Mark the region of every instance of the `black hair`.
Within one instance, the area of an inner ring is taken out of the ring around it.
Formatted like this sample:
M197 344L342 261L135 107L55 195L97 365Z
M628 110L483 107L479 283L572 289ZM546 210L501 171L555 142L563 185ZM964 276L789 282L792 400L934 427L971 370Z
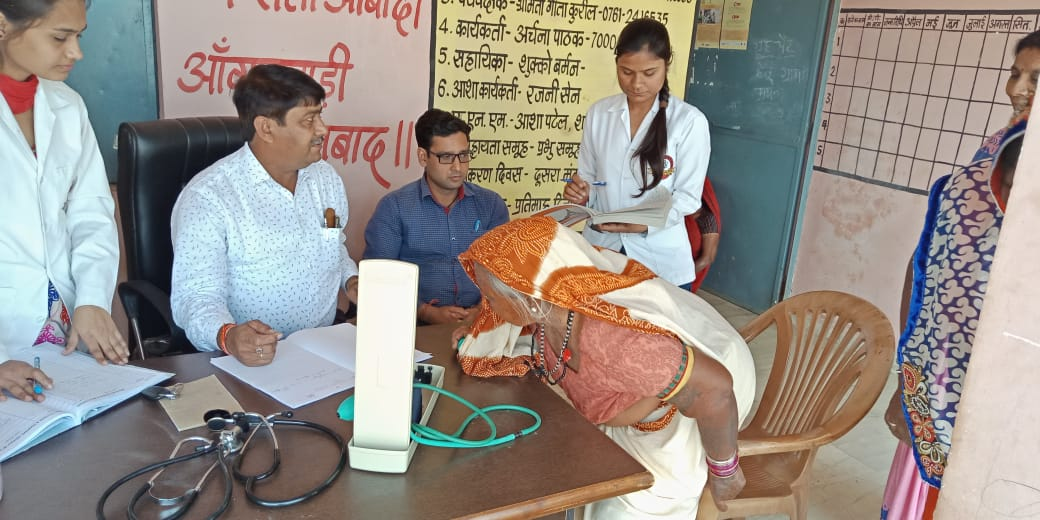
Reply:
M1027 35L1017 42L1015 49L1015 55L1017 55L1024 50L1031 48L1040 50L1040 29Z
M1003 172L1013 171L1016 169L1024 139L1024 134L1015 137L1005 145L998 159L998 169Z
M428 151L434 136L441 137L446 137L459 132L464 133L468 140L472 128L468 123L451 113L440 109L432 108L423 113L418 119L415 126L415 134L417 145L421 148Z
M285 115L291 109L302 104L308 106L320 105L324 101L325 91L312 77L297 69L275 64L262 64L254 67L244 76L238 79L233 91L233 100L242 124L242 132L244 140L251 141L255 134L254 122L256 117L262 116L274 119L281 125L285 125Z
M668 105L670 93L666 77L659 94L659 110L649 128L646 135L633 155L638 156L643 182L640 192L637 197L657 186L663 177L664 159L667 148L667 130L666 109ZM662 23L649 18L635 19L626 25L620 33L615 51L616 59L626 54L639 52L645 50L664 60L670 66L673 53L667 29ZM651 175L648 179L648 169Z
M12 30L8 36L18 33L28 28L36 21L46 16L55 6L60 0L0 0L0 11L4 16L12 25ZM86 8L90 6L90 0L83 0Z

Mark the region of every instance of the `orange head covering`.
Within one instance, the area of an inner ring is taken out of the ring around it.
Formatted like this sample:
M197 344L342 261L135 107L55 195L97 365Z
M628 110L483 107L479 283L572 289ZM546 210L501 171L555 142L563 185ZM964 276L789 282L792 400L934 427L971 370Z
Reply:
M479 263L508 286L522 293L579 313L645 332L670 334L667 330L631 316L627 308L604 300L600 296L621 289L630 288L642 283L667 284L642 264L609 250L598 250L574 231L559 224L549 216L518 219L494 228L474 242L459 258L468 275L475 280L474 264ZM473 332L478 333L493 324L477 319Z

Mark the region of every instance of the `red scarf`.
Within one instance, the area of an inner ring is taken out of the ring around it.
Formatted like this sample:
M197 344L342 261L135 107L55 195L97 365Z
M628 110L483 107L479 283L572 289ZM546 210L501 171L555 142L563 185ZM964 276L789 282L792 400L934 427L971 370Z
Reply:
M17 81L4 74L0 74L0 92L15 115L23 113L29 110L33 107L35 94L39 81L35 75L30 75L28 79L24 81Z

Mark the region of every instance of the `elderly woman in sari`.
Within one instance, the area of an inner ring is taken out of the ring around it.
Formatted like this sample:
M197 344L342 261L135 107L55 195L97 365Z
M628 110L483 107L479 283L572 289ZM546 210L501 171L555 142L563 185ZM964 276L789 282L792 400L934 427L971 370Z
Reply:
M480 311L457 354L465 372L479 376L535 374L551 384L559 384L581 414L600 427L611 438L652 472L656 483L649 489L587 506L585 518L623 518L628 517L693 518L706 480L716 500L732 499L745 484L737 452L737 429L752 405L755 387L754 368L749 350L737 332L706 302L657 276L640 263L612 251L596 249L575 232L544 216L517 220L494 229L476 241L459 259L485 297ZM459 329L456 341L467 331Z

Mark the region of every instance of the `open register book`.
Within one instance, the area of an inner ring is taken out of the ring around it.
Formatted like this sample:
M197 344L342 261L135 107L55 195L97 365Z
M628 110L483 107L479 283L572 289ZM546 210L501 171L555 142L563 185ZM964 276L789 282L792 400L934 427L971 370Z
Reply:
M43 403L19 401L8 395L8 399L0 404L0 461L5 460L31 447L79 425L106 410L136 395L143 389L161 382L174 374L127 365L100 365L91 356L78 352L63 357L61 346L42 345L10 352L11 358L33 364L33 357L39 357L41 369L54 381L54 389L44 391L46 398Z
M279 341L273 362L265 366L253 367L245 366L231 355L211 359L212 364L293 409L301 407L338 392L352 388L355 384L356 327L348 323L324 327L300 330ZM431 358L429 354L415 351L416 362Z
M627 208L607 212L573 204L565 204L552 207L536 212L530 216L549 216L565 226L571 226L587 219L593 224L616 223L643 224L652 227L664 227L672 204L671 194L667 189L657 188L634 200L642 200L637 204Z

